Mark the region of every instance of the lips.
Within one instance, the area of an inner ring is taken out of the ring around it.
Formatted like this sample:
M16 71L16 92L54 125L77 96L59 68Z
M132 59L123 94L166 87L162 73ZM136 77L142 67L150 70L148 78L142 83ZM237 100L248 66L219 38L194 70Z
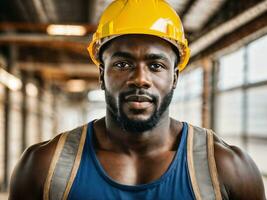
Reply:
M149 108L152 104L153 99L150 97L146 95L139 95L133 94L135 95L129 95L125 97L125 100L128 105L130 108L131 109L136 109L140 110L141 109L145 109Z
M146 95L138 95L134 94L136 95L129 95L125 97L125 100L128 102L152 102L153 99L150 97Z

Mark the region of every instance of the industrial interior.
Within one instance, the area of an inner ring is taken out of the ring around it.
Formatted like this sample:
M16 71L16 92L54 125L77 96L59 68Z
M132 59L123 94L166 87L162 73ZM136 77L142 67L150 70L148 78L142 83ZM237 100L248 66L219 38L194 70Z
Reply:
M98 69L90 59L86 48L95 30L101 13L112 0L56 0L10 0L0 2L0 156L0 199L7 199L11 173L22 153L29 146L39 142L51 139L60 133L74 128L91 120L99 118L105 115L105 105L104 92L99 88ZM253 158L260 170L266 187L267 187L267 162L266 158L267 146L267 19L267 0L245 0L241 1L223 0L166 0L177 12L182 20L191 51L190 63L180 75L178 84L170 108L171 116L176 119L207 128L211 128L228 143L242 148Z

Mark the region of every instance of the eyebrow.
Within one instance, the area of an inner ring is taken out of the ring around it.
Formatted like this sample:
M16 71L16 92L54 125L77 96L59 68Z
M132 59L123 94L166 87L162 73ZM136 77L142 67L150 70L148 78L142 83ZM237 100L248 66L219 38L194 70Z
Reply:
M157 54L151 53L153 54L149 54L145 55L145 59L148 60L163 60L168 61L168 58L163 54Z
M131 53L119 51L120 52L116 52L110 57L114 58L115 57L119 57L133 59L135 58Z
M160 54L153 53L145 55L145 60L163 60L168 61L168 59L164 54ZM118 51L120 52L116 52L110 57L114 58L115 57L119 57L131 59L135 59L135 56L128 52Z

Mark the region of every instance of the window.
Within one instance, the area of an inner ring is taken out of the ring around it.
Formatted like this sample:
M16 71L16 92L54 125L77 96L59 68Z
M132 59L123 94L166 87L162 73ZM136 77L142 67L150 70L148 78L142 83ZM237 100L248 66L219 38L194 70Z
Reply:
M22 95L21 91L10 91L10 114L9 127L10 132L9 133L9 146L10 166L9 173L11 173L12 172L18 160L21 155L21 146L22 140L21 129L22 131L21 124L22 126L21 119L21 107ZM10 177L11 174L7 175Z
M242 108L243 102L243 94L241 90L238 90L234 91L230 91L222 93L219 94L216 99L216 111L215 115L216 121L216 125L215 123L216 130L219 134L232 136L236 135L240 135L242 131L242 118L243 112Z
M174 118L182 121L186 121L195 125L201 126L202 120L201 121L202 107L202 98L201 98L203 87L203 72L202 68L199 67L184 74L183 75L183 71L181 74L178 81L177 88L175 89L172 103L170 106L170 116Z
M218 92L216 104L217 105L216 112L216 118L215 120L216 128L220 133L227 134L232 134L244 132L250 135L267 137L266 131L267 129L267 100L267 83L263 83L259 85L253 85L253 83L267 80L267 65L266 67L267 59L266 55L267 47L267 36L263 37L236 51L228 55L222 57L220 61L217 90ZM244 81L247 76L248 82ZM245 64L247 67L247 72L245 69Z
M244 82L244 48L241 48L241 49L235 52L225 56L220 59L219 77L218 88L219 90L223 90L231 88L242 85Z
M252 83L260 81L267 80L267 60L266 56L267 48L267 36L265 36L251 43L248 47L248 79L249 83Z
M259 167L261 172L267 174L267 164L265 161L265 156L262 152L267 150L266 143L267 145L267 58L266 54L267 50L267 35L254 41L237 51L222 57L219 61L220 64L219 69L216 100L215 125L215 131L222 135L227 142L245 148Z
M267 137L267 85L264 86L252 88L249 89L247 94L248 96L248 108L247 106L248 112L247 116L248 118L248 134L256 136Z

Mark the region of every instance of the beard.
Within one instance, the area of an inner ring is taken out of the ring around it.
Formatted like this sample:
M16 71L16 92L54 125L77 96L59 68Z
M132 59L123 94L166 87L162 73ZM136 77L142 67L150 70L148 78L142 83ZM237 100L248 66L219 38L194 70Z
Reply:
M115 99L111 94L109 91L105 90L105 97L107 105L107 109L111 115L113 119L117 124L119 126L124 130L128 132L139 133L153 129L158 123L160 120L163 114L168 108L171 102L173 95L174 89L172 88L163 98L161 103L158 107L158 97L154 95L149 94L140 89L137 89L122 93L119 96L119 102L117 105ZM123 110L122 106L124 102L125 96L132 94L145 94L151 97L152 98L152 102L155 106L155 108L153 112L149 118L145 120L134 120L129 118Z

